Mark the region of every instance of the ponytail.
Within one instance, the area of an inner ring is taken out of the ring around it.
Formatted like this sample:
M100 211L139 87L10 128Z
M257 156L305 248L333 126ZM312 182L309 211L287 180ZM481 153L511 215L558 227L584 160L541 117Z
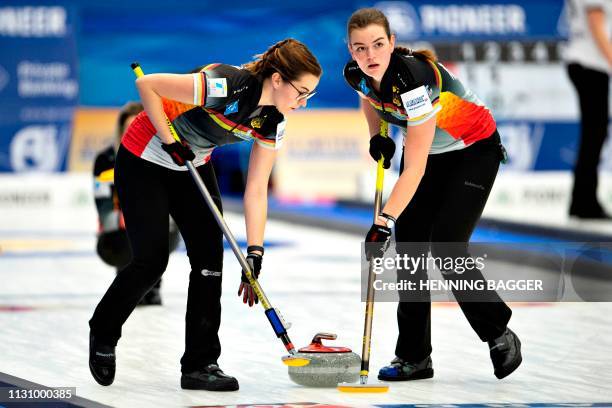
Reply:
M255 55L255 60L243 65L243 67L255 75L263 79L270 77L274 72L278 72L282 77L288 80L295 80L306 72L318 77L322 76L322 69L316 58L304 44L294 39L285 39L273 45L262 54Z
M427 49L423 49L413 50L405 47L399 46L394 47L394 52L402 55L413 56L420 59L424 60L428 60L434 62L438 61L437 57L434 51Z

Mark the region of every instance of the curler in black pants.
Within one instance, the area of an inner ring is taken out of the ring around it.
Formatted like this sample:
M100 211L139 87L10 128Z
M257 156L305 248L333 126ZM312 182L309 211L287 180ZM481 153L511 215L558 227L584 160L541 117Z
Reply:
M452 256L468 256L467 244L484 208L495 179L503 153L498 133L496 131L492 136L461 150L429 156L425 173L412 200L398 219L395 230L398 254L407 251L409 256L426 255L431 246L433 256L446 257L441 251L448 250L448 246L435 244L453 242ZM397 312L399 335L396 347L396 355L406 361L415 363L423 360L431 354L431 305L429 292L423 291L417 301L400 301ZM512 312L494 291L484 291L478 293L482 300L477 302L471 301L462 301L462 295L456 296L461 309L471 326L483 342L499 337L505 330ZM398 270L398 280L427 279L427 270L421 270L412 275L407 271ZM481 272L476 269L470 279L482 279Z
M89 323L92 335L101 343L115 346L121 335L121 328L140 300L159 280L167 267L169 252L168 246L169 222L168 213L174 219L184 240L191 267L189 282L186 317L185 351L181 360L182 372L187 373L205 368L208 364L217 362L221 349L218 333L221 313L220 303L223 259L223 248L222 233L188 172L171 170L137 157L121 146L118 153L115 171L115 181L125 220L133 257L131 263L118 274L97 307ZM198 167L198 172L220 210L222 205L212 162Z

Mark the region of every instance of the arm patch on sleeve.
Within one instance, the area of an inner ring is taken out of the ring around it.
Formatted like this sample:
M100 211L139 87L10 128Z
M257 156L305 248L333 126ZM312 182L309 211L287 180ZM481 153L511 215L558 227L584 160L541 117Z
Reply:
M276 136L275 146L277 149L281 147L282 143L285 134L286 124L287 122L288 121L284 120L277 125Z
M206 93L207 97L226 98L228 93L227 80L226 78L212 78L206 77Z

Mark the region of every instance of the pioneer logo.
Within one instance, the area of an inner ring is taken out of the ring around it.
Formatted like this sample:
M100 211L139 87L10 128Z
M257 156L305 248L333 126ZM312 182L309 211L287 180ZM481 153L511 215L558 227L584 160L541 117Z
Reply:
M526 33L526 12L520 5L484 5L470 5L460 6L456 5L444 6L425 5L420 8L422 31L429 34L450 34L454 35L469 34L496 34L501 35Z
M26 6L24 7L0 7L0 36L13 37L62 37L66 35L67 31L67 12L65 8L59 6L43 7Z
M383 11L389 20L392 31L396 33L400 40L414 39L420 36L458 35L519 35L527 33L526 14L525 10L522 6L514 4L446 5L425 4L416 9L408 3L399 1L385 1L377 3L375 7Z

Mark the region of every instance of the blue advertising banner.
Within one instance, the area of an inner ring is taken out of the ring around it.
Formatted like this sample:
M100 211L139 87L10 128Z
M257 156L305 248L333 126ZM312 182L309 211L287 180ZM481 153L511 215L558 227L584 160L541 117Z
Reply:
M0 171L66 171L75 106L117 108L129 100L138 99L130 63L138 60L148 72L185 72L203 64L221 62L237 65L247 62L279 40L290 37L303 41L319 59L324 71L316 97L307 102L310 108L358 108L358 98L343 80L342 70L349 57L346 41L346 23L353 11L362 7L377 7L385 12L400 43L411 46L423 45L434 49L446 64L464 64L460 75L493 111L498 120L529 124L537 130L537 123L547 123L544 140L540 145L542 156L524 170L572 168L567 149L574 149L577 132L573 90L565 78L560 50L566 31L562 0L415 0L411 1L313 0L306 2L258 2L235 0L227 8L209 0L185 0L175 6L159 0L136 4L119 0L88 2L73 0L7 0L0 5L0 48L11 51L0 53ZM551 105L546 98L554 99L557 111L553 118L545 108ZM522 84L539 84L528 91ZM556 148L560 141L563 134L563 149Z
M3 51L0 55L0 158L0 172L63 171L66 167L66 160L70 139L73 113L78 101L79 90L77 68L77 53L75 33L76 13L72 6L47 2L41 3L5 2L0 8L0 47Z
M579 132L578 124L574 122L560 122L525 120L507 120L498 122L498 129L508 155L508 160L501 170L522 171L532 171L571 170L577 154L577 136Z
M579 126L576 122L536 120L522 119L524 120L497 120L497 128L507 154L507 160L499 169L503 171L516 171L520 172L533 171L568 171L572 169L577 155ZM602 153L602 169L608 170L612 169L612 152L610 147ZM401 145L403 134L394 126L391 134L397 145ZM393 161L392 169L399 171L401 156L396 154Z
M304 42L318 58L324 70L317 97L309 101L309 106L317 108L336 108L357 107L357 100L343 80L342 70L349 57L346 41L346 24L352 13L360 7L378 7L388 15L392 29L401 43L428 42L443 56L445 46L458 49L460 44L468 42L515 42L558 41L564 37L563 0L483 0L479 1L433 0L367 2L351 0L327 1L323 0L276 2L231 1L231 7L220 7L216 1L184 1L177 7L169 7L166 1L151 0L134 7L133 3L110 0L81 4L80 9L82 25L79 37L79 48L81 67L82 103L91 106L121 106L125 100L137 97L129 64L136 59L150 72L185 72L197 66L213 62L222 62L237 65L247 62L276 42L291 37ZM491 54L492 50L484 49L484 54ZM474 52L480 53L478 45Z
M375 3L374 6L380 9L386 14L395 33L400 41L495 41L546 40L559 38L566 35L565 19L563 15L563 1L538 0L528 1L497 0L481 1L458 1L446 0L428 1L419 0L415 1L384 1Z

